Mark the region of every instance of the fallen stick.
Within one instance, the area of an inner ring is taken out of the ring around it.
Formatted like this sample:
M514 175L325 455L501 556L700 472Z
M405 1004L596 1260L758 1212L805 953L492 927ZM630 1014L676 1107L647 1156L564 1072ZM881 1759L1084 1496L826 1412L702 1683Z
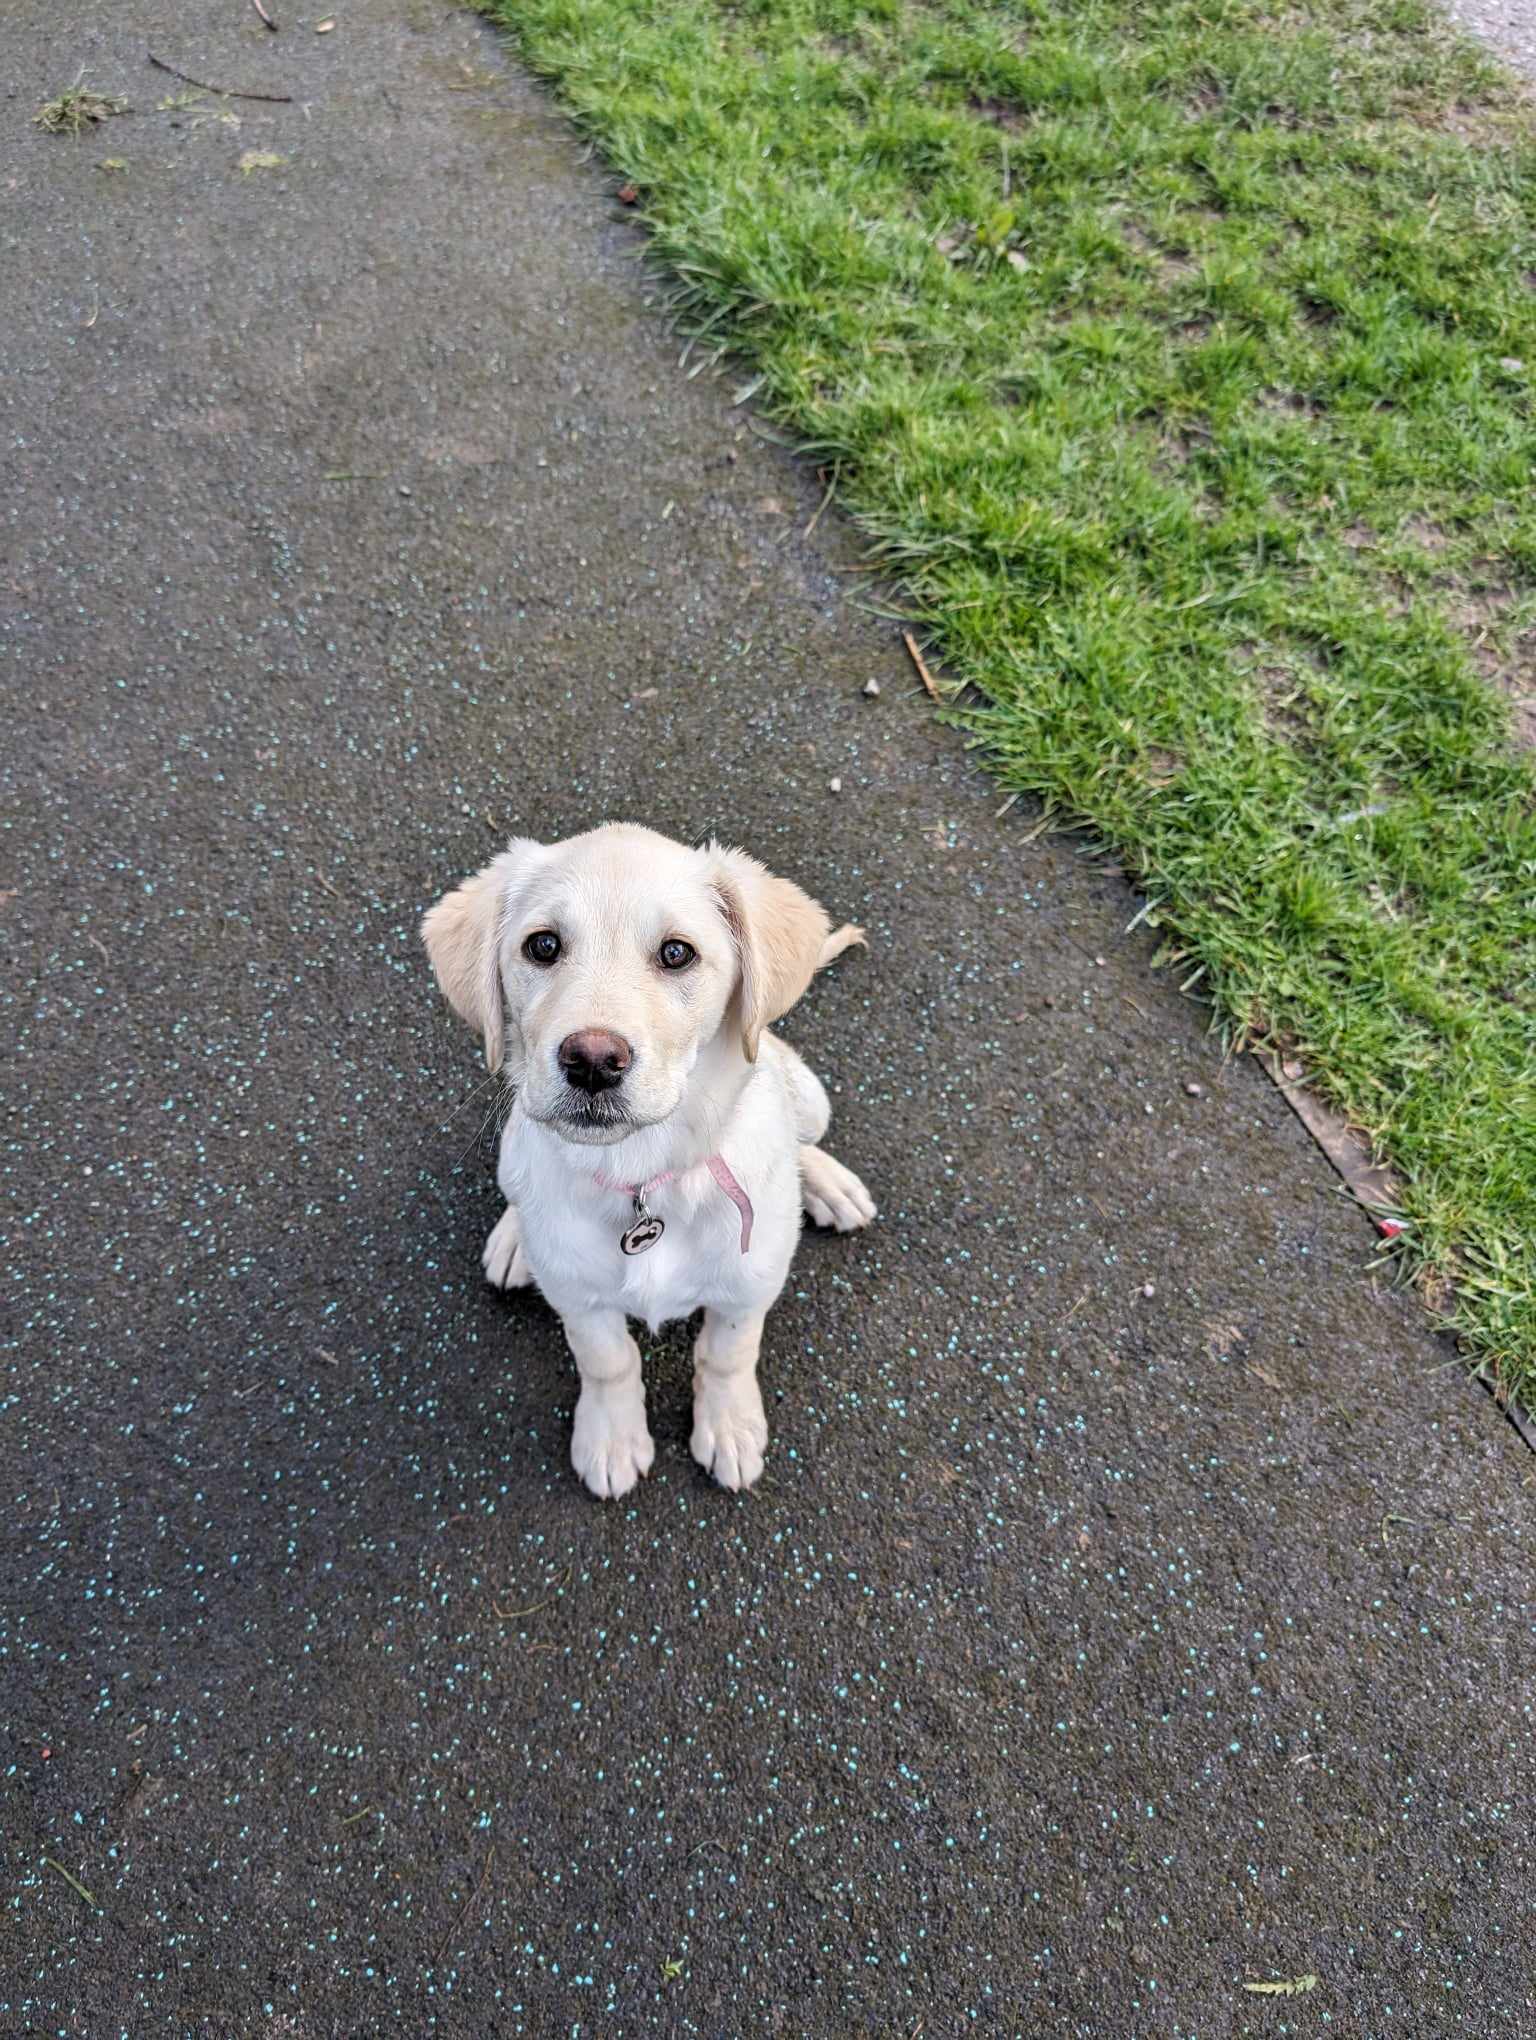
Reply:
M261 0L252 0L252 4L259 17L267 28L273 32L277 32L279 25L268 13Z
M428 1966L435 1967L440 1960L450 1941L461 1927L471 1908L484 1891L490 1876L495 1848L489 1848L486 1860L479 1882L466 1900L462 1909L445 1933L435 1949Z
M215 85L191 76L160 59L152 52L147 52L148 60L154 67L184 83L219 96L234 97L271 103L292 103L292 95L247 91Z
M828 505L831 500L838 478L838 469L834 468L831 478L827 484L826 490L817 509L804 529L803 537L807 539L811 537Z
M910 630L903 630L902 635L905 646L927 693L935 702L940 702L942 698L938 687L926 663L915 638Z
M92 1893L61 1863L49 1856L44 1856L42 1860L44 1865L56 1871L82 1899L100 1913L103 1909Z

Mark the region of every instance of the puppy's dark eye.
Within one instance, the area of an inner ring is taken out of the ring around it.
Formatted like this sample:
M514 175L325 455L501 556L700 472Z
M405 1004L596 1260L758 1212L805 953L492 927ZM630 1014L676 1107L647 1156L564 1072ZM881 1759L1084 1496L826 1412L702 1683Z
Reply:
M561 941L553 931L543 930L531 934L524 940L523 951L528 959L537 964L546 966L555 963L561 952Z
M696 960L697 952L691 945L677 938L670 938L661 945L657 955L662 967L670 971L679 971L685 969Z

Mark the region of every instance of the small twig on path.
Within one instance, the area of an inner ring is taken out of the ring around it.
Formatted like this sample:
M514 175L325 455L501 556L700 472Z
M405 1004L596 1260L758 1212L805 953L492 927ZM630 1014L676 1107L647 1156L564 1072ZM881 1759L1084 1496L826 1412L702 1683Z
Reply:
M462 1924L476 1900L484 1890L489 1879L494 1855L494 1848L487 1850L486 1862L479 1882L469 1896L462 1909L444 1935L431 1959L431 1966L435 1968L447 1946Z
M904 644L926 691L935 702L941 701L942 697L915 638L910 630L903 630L902 635Z
M570 1581L574 1568L568 1564L556 1579L550 1582L550 1589L545 1599L524 1608L509 1610L503 1610L493 1595L492 1606L498 1618L506 1622L524 1618L542 1611L553 1604Z
M839 478L840 468L834 467L832 475L820 504L805 528L803 537L809 539L812 535L831 499Z
M279 26L278 22L268 13L261 0L252 0L252 5L267 29L277 33Z
M45 1866L51 1868L64 1878L75 1892L97 1912L104 1910L90 1891L60 1863L51 1857L46 1856L42 1859Z
M250 91L214 85L194 77L165 62L152 52L147 52L148 60L154 67L188 85L221 96L273 103L292 103L292 95Z
M493 1596L492 1606L497 1618L503 1621L511 1621L526 1618L543 1611L553 1604L553 1597L544 1600L521 1609L504 1610Z

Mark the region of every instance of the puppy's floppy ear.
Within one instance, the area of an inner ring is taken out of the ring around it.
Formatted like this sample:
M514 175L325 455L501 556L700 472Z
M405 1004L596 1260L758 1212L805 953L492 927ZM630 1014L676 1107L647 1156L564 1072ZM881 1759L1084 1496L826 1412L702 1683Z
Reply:
M487 1068L494 1073L501 1067L504 1054L504 1006L500 970L500 940L509 897L527 875L542 846L525 839L516 839L485 868L442 898L422 919L421 935L439 985L451 1008L482 1037Z
M711 843L704 852L723 916L736 944L740 970L736 1001L744 1053L749 1063L756 1060L761 1030L796 1005L822 960L830 932L830 919L820 904L791 882L771 875L761 863L740 851Z

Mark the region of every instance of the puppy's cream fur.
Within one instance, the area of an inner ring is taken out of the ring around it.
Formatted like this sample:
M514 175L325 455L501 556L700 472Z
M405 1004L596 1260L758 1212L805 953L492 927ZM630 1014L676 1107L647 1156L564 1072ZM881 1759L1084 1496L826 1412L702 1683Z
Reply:
M622 1496L653 1464L638 1350L625 1321L634 1316L655 1327L704 1307L695 1353L693 1455L727 1488L749 1487L761 1472L768 1431L755 1372L766 1316L787 1279L804 1212L841 1231L868 1224L875 1208L861 1181L819 1147L830 1113L824 1088L791 1048L766 1030L801 997L816 970L863 934L848 926L835 931L818 903L741 852L710 843L689 849L644 828L612 824L551 847L520 839L425 915L422 938L448 1004L481 1035L487 1063L516 1089L497 1168L508 1207L486 1241L482 1265L498 1286L536 1284L562 1319L581 1380L572 1445L573 1465L596 1495ZM621 1085L594 1098L572 1089L557 1058L562 1041L590 1028L620 1036L633 1054ZM646 1197L666 1231L648 1252L628 1258L618 1243L634 1212L626 1186L666 1177ZM703 1164L721 1155L754 1209L750 1251L742 1254L740 1213ZM531 961L523 945L538 930L556 934L561 953L550 966ZM662 968L658 953L669 940L688 944L696 959L680 972Z

